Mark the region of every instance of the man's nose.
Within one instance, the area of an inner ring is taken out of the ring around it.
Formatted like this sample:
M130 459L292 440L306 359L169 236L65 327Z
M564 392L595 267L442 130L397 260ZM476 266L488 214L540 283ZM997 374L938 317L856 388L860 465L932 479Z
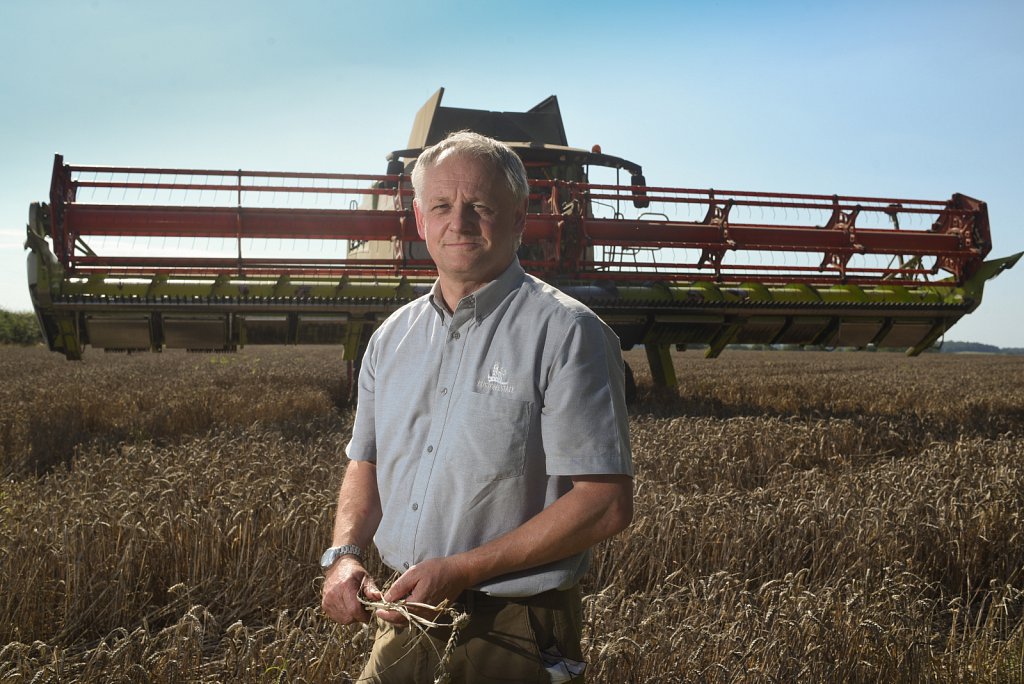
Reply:
M454 212L452 224L452 228L461 233L470 234L479 232L479 217L473 205L469 204L463 204L458 207L458 211Z

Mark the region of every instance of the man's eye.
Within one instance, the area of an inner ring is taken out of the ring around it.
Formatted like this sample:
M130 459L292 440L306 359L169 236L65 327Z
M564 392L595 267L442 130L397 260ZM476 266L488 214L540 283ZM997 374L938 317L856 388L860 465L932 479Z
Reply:
M445 203L439 203L441 204L436 204L432 206L432 211L444 211L448 209L449 205Z

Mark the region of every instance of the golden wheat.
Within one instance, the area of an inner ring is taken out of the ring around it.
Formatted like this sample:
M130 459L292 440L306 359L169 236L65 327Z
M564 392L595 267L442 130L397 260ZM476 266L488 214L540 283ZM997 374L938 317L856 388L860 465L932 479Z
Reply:
M977 356L729 352L713 361L688 352L676 355L679 395L657 391L631 351L642 395L630 418L637 470L635 522L627 532L598 548L584 586L590 682L958 681L1024 683L1024 535L1024 358ZM352 414L343 365L335 349L251 349L235 356L174 354L117 356L90 355L80 365L41 350L1 349L0 469L5 473L0 505L0 681L321 682L351 680L363 665L371 637L366 629L336 626L320 614L317 556L327 542Z

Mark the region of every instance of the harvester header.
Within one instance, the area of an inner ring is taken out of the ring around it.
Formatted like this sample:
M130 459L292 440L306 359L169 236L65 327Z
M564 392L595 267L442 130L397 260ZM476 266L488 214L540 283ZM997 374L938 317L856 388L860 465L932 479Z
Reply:
M941 200L761 192L648 185L639 164L594 150L569 147L554 96L526 112L492 112L442 107L442 88L419 111L407 147L389 154L386 174L306 173L69 165L58 155L54 161L49 203L32 204L28 233L30 293L49 348L77 360L86 346L125 351L166 349L231 350L250 344L341 343L347 360L358 361L373 329L396 308L425 292L437 274L416 231L409 175L419 152L451 131L469 128L507 141L523 159L531 179L529 210L519 258L526 269L591 306L617 333L625 349L644 344L656 383L675 383L669 352L672 346L703 345L711 356L730 344L815 345L842 347L898 347L915 355L933 344L949 327L980 304L985 281L1017 262L1019 255L987 262L991 239L986 203L960 194ZM610 169L616 183L588 182L597 167Z

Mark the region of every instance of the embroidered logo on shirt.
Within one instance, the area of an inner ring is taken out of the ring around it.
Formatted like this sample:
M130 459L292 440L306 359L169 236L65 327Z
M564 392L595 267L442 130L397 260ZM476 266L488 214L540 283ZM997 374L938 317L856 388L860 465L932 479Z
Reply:
M497 362L495 362L490 369L485 380L479 380L477 383L477 390L488 390L505 393L510 393L514 391L514 387L508 382L508 371Z

